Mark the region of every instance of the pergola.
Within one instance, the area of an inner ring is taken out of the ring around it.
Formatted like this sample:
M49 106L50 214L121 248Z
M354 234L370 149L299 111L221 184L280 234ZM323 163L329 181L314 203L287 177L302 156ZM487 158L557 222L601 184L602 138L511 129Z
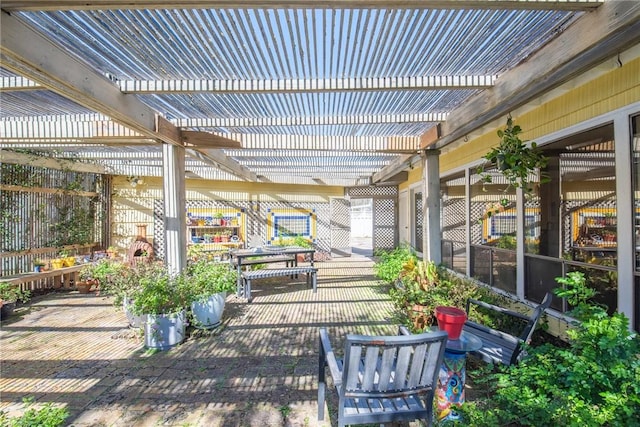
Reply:
M186 148L185 171L189 178L348 186L398 182L409 165L427 148L443 149L483 132L484 127L637 42L640 37L640 3L633 1L565 0L443 0L267 1L134 1L106 0L6 1L1 4L0 139L3 149L24 148L53 157L83 159L108 174L162 176L163 145ZM2 150L0 160L14 163L33 161L29 155Z

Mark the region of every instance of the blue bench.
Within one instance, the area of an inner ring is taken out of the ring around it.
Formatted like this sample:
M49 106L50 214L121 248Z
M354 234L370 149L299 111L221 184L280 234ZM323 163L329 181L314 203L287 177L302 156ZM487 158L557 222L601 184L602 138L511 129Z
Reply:
M470 299L467 302L466 311L468 315L472 305L482 308L490 312L507 316L515 321L520 320L526 324L520 334L517 336L485 326L469 320L466 321L463 330L472 333L482 340L483 346L481 349L474 353L482 358L486 363L501 363L507 365L516 364L524 355L524 345L530 343L534 331L537 323L544 312L550 305L552 301L552 295L549 291L545 296L542 302L534 309L530 315L523 314L481 301Z
M241 274L241 281L242 285L238 286L237 292L238 296L247 298L248 303L252 301L251 292L251 284L252 280L276 277L296 276L299 274L307 274L307 286L311 285L315 294L317 291L317 268L310 266L296 266L294 267L272 269L264 269L249 271L243 271Z

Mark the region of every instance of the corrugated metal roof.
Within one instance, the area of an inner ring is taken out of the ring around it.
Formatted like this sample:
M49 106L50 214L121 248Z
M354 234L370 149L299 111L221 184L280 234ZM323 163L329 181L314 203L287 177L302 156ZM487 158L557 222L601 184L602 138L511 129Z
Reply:
M13 13L121 88L130 88L141 101L185 130L207 131L242 141L244 149L224 149L227 155L260 176L276 182L308 182L343 183L334 185L356 185L389 163L400 153L417 152L420 136L451 111L531 55L564 30L581 12L556 10L368 9L240 9L217 9L89 10ZM2 137L11 138L6 122L33 116L89 115L95 113L45 90L0 91ZM99 157L117 173L130 174L139 166L138 173L160 174L158 162L142 166L117 157L110 159L103 153L146 154L156 160L159 147L92 146L67 147L66 153L92 158ZM192 158L188 170L199 168L198 175L220 179L238 179ZM193 91L179 88L196 84L218 90ZM164 89L153 94L142 90L160 84ZM0 77L13 77L14 73L0 68ZM426 78L449 79L443 84Z

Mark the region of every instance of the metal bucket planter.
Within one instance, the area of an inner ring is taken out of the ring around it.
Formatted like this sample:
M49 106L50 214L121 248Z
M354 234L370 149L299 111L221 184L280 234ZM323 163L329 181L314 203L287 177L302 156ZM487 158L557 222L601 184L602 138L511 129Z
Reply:
M186 320L186 311L184 310L175 314L161 315L147 314L147 318L144 324L145 338L145 347L150 349L167 350L182 342L185 338Z
M123 309L127 318L129 323L129 327L136 328L141 328L146 320L146 315L142 314L141 315L137 315L132 312L131 308L134 302L127 297L123 298Z
M193 318L194 319L193 326L200 329L211 329L217 327L221 322L226 299L226 292L222 292L213 295L203 302L197 301L192 302L191 306Z

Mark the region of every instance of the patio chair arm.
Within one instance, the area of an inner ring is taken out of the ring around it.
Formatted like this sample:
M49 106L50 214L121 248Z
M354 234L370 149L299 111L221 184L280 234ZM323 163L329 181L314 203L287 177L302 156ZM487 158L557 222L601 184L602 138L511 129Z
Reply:
M324 356L324 359L329 369L333 382L336 387L340 386L342 382L342 373L340 369L331 345L327 331L325 328L320 328L320 337L321 351Z

